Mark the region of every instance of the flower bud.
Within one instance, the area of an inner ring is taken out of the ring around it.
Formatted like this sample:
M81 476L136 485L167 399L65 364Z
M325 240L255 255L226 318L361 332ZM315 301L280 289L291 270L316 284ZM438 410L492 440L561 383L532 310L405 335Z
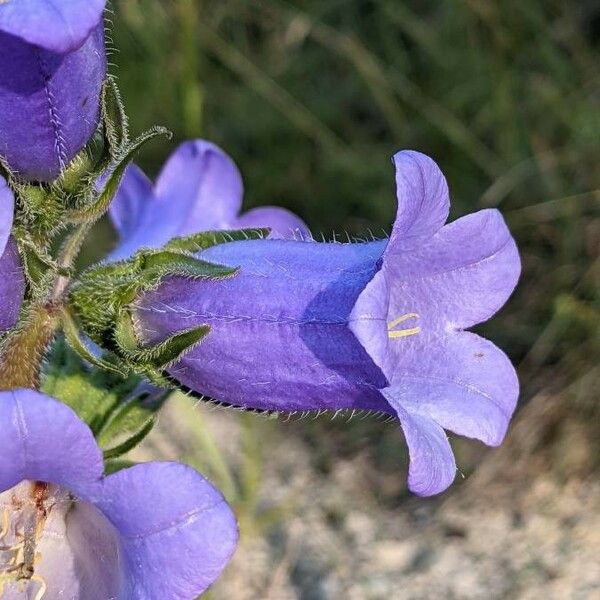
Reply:
M77 0L57 8L57 3L46 0L36 0L28 2L0 2L0 157L19 178L29 180L50 181L56 178L88 141L98 125L101 85L106 73L106 59L102 16L105 0Z

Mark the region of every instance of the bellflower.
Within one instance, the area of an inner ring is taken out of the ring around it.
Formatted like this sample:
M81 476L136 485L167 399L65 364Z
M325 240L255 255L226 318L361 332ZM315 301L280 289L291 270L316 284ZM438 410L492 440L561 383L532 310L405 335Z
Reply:
M106 0L0 0L0 155L12 170L23 179L46 181L54 179L88 141L98 125L101 85L106 73L106 62L102 14Z
M14 209L14 198L4 179L0 175L0 307L0 334L14 326L18 317L25 290L25 281L20 259L15 241L10 235L13 221Z
M0 586L0 596L8 599L28 597L33 599L84 598L88 600L193 600L217 578L232 554L237 540L237 527L233 514L220 493L192 468L174 463L147 463L134 466L103 477L103 458L90 430L69 407L32 389L0 392Z
M120 244L107 259L112 261L127 258L141 248L158 248L173 238L204 231L267 227L271 227L271 237L279 238L290 237L311 237L303 221L286 209L268 206L253 209L240 215L243 193L243 186L241 174L231 158L219 147L207 141L198 139L181 144L169 158L159 175L154 186L142 171L134 165L128 167L117 194L110 207L109 213L119 235Z
M398 417L410 451L409 488L421 496L441 492L454 480L456 464L444 429L496 446L502 441L518 398L518 380L509 359L494 344L465 330L488 319L507 301L519 278L520 262L516 246L498 210L482 210L445 225L449 210L448 186L440 170L430 158L411 150L395 154L398 211L390 240L348 244L274 240L239 241L214 246L197 254L201 259L241 269L236 277L217 281L172 277L137 299L134 316L138 339L151 345L179 331L207 323L212 328L206 339L168 369L172 377L196 392L241 407L275 411L352 410L384 411Z

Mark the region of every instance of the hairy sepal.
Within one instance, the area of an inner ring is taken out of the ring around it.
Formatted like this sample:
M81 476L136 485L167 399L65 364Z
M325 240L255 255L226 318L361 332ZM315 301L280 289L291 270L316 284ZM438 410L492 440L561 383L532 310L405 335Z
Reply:
M204 325L180 332L157 344L146 345L138 338L132 316L137 298L149 291L155 289L168 277L176 276L191 279L221 280L236 275L237 269L200 260L189 254L172 250L142 250L128 260L110 264L97 265L85 271L70 291L69 302L73 315L85 333L102 348L117 356L119 367L145 376L158 386L173 387L163 374L166 368L181 358L209 334L210 328ZM72 346L77 347L78 343L74 337L74 332L70 331Z

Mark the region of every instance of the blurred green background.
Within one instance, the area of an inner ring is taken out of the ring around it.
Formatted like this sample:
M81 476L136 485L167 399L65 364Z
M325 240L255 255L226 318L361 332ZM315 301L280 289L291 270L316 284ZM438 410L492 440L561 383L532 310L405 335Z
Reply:
M215 598L436 598L441 594L456 598L600 597L600 578L588 582L584 556L600 553L600 539L581 541L581 532L564 530L563 503L576 511L586 530L600 523L587 521L600 498L597 485L600 427L600 7L596 1L527 0L308 0L299 2L218 0L113 0L111 69L118 77L134 132L161 123L175 132L173 142L148 145L138 161L152 177L178 141L201 136L220 144L240 166L246 185L245 207L277 203L300 214L318 238L377 235L389 230L395 210L394 180L390 157L397 149L414 148L433 156L449 179L453 218L486 207L498 207L506 217L521 249L524 271L517 292L497 317L480 329L507 352L518 367L522 386L521 410L504 448L492 453L469 441L454 441L464 476L443 499L415 502L404 490L406 461L401 434L393 424L326 418L287 422L212 410L177 398L149 450L186 458L220 484L239 512L244 540L235 562L212 592ZM539 520L539 505L531 499L538 481L544 481L539 504L550 507L546 528L556 527L557 542L544 555L545 534L526 528ZM464 501L484 531L465 532L449 516ZM505 541L505 549L476 544L490 534L484 526L505 513L513 516L493 536ZM347 533L357 514L371 524L372 536L358 543ZM444 553L449 546L456 550L456 566L448 567ZM368 561L381 554L390 565L383 571ZM529 548L520 563L510 549L520 545ZM292 467L285 456L287 448L303 457ZM476 582L465 588L460 573L464 568ZM420 547L422 535L430 536L429 554ZM296 495L289 492L298 476L302 482ZM481 519L482 505L496 512ZM315 560L329 543L334 550ZM392 544L389 557L379 546ZM323 533L322 546L310 546ZM506 573L498 583L491 573ZM181 442L173 448L168 435Z

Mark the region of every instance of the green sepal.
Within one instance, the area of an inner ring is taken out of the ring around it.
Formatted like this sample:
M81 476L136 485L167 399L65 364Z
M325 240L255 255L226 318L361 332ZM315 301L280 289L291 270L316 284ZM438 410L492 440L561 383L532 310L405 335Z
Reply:
M118 188L126 168L133 159L136 152L147 142L159 136L163 135L170 137L171 133L167 128L156 126L142 134L129 144L116 156L110 169L110 173L100 193L96 197L92 192L94 186L90 186L89 194L93 199L91 203L87 203L83 208L73 210L69 215L69 220L73 223L78 223L94 221L101 217L107 210Z
M167 368L186 354L211 331L207 324L180 332L159 343L148 345L136 335L134 319L135 302L141 295L158 287L165 277L176 276L191 279L219 280L235 276L238 268L211 263L195 257L188 252L235 240L263 238L269 231L264 229L251 229L228 232L207 232L172 241L163 249L141 250L129 259L113 263L96 265L85 271L71 288L68 301L82 329L101 347L114 355L122 368L146 377L157 386L171 388L173 384L164 372ZM72 345L80 351L74 329L70 334Z
M143 367L139 367L140 375L143 375L149 382L158 387L169 390L177 389L177 386L173 382L166 374L163 370L145 366Z
M72 350L82 359L99 368L126 378L128 374L128 370L115 364L115 362L96 356L90 351L81 337L75 318L71 310L67 307L63 307L61 320L66 340Z
M47 295L49 287L57 274L67 274L67 272L61 269L46 250L37 246L30 238L29 234L22 231L21 227L16 227L13 232L18 244L21 262L29 288L31 298L36 299L41 299Z
M50 238L65 225L63 217L65 202L65 194L54 184L47 185L36 183L26 183L11 179L10 184L15 196L17 207L15 214L15 227L19 227L29 235L41 247L46 247Z
M128 122L120 92L116 83L116 79L112 76L108 76L104 83L102 91L101 106L103 120L105 131L105 136L109 146L111 156L116 159L123 151L129 142Z
M163 250L170 250L179 252L196 253L213 246L234 241L243 241L267 238L271 230L267 228L258 228L256 229L226 230L201 232L187 236L175 238L168 242L163 248Z
M120 262L94 266L84 272L72 287L70 294L70 301L84 329L96 343L109 350L116 351L114 333L122 311L135 301L141 294L156 288L166 276L175 275L192 279L202 278L216 280L235 276L237 269L203 261L189 255L172 251L154 250L142 250L130 259Z
M132 317L128 311L122 311L116 324L115 331L115 340L118 347L126 357L132 360L143 368L147 367L160 371L165 369L202 341L210 331L210 327L206 325L192 328L176 334L157 344L147 347L142 347L137 338Z
M208 262L183 253L166 250L162 250L142 255L142 263L143 277L148 286L154 287L166 276L180 276L195 279L223 279L233 277L239 269Z
M59 178L52 184L53 188L60 190L67 195L70 199L74 198L83 190L89 187L90 181L94 181L98 175L109 164L110 158L103 133L103 127L101 124L92 137L85 146L62 172Z

